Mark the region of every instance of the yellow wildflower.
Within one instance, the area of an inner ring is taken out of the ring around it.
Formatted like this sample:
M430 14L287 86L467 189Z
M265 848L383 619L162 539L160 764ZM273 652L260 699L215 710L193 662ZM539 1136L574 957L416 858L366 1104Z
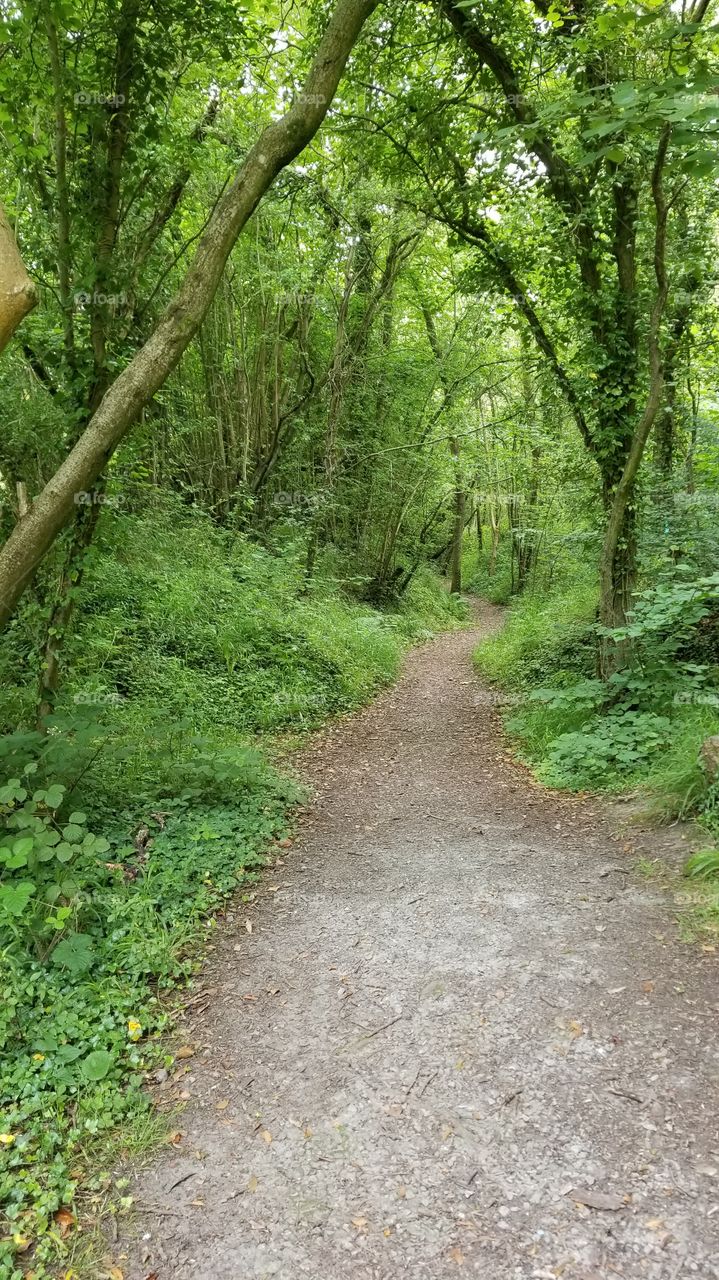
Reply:
M127 1023L129 1038L136 1043L141 1037L142 1033L142 1027L140 1022L134 1018L130 1018Z

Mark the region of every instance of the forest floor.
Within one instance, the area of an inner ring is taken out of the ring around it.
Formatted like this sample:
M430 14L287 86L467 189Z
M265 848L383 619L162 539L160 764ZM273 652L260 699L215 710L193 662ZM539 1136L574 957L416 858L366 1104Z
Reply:
M397 1280L437 1280L469 1274L497 1280L719 1277L719 1040L716 957L680 940L672 898L636 871L637 858L667 844L666 833L617 833L616 807L543 789L509 755L491 694L473 675L470 654L500 615L487 605L473 628L441 636L410 654L401 681L366 709L316 736L295 763L316 789L295 842L247 906L236 904L219 933L186 1020L187 1054L157 1091L161 1106L187 1101L165 1155L138 1174L132 1189L136 1211L111 1250L126 1280Z

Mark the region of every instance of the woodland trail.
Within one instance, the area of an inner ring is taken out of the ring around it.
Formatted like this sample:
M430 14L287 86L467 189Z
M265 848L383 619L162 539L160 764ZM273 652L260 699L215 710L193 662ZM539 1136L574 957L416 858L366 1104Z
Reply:
M676 1280L719 1277L719 1039L717 1029L716 959L680 942L670 900L633 871L636 854L612 836L597 805L544 791L507 757L491 697L472 675L471 651L498 615L486 607L479 627L443 636L411 653L401 681L362 712L316 738L299 763L318 791L286 863L265 877L255 905L238 908L220 933L203 981L206 1011L190 1015L186 1035L196 1051L181 1082L168 1081L160 1096L190 1093L179 1145L137 1176L133 1228L111 1249L127 1280L302 1280L434 1280L473 1274L489 1280Z

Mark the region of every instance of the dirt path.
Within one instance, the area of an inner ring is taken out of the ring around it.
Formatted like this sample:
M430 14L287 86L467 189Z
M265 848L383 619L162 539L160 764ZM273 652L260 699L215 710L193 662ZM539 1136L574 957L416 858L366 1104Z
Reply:
M400 684L315 743L303 763L320 792L292 855L264 884L247 933L245 909L224 929L204 985L216 989L214 1003L187 1028L197 1051L182 1086L190 1095L180 1145L138 1178L136 1234L113 1247L127 1280L302 1280L437 1280L471 1274L494 1280L719 1277L719 1052L715 960L679 943L669 903L632 873L633 858L603 830L600 818L578 800L540 791L506 759L490 702L473 677L470 658L479 630L442 637L412 653ZM580 1207L575 1201L592 1198L613 1208Z

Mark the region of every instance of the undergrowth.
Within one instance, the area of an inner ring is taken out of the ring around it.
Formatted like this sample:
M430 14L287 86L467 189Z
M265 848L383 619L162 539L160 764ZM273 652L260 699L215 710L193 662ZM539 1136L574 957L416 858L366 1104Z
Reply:
M719 733L719 577L679 565L660 577L655 585L639 594L627 627L603 633L596 623L596 591L583 586L556 596L526 595L514 603L503 631L482 643L474 658L481 673L513 694L505 722L522 756L546 785L574 790L637 791L645 798L647 808L661 819L692 816L707 828L709 846L688 863L687 874L710 882L719 872L719 792L702 763L700 752L705 740ZM597 677L597 645L602 638L630 648L618 671L605 681Z

